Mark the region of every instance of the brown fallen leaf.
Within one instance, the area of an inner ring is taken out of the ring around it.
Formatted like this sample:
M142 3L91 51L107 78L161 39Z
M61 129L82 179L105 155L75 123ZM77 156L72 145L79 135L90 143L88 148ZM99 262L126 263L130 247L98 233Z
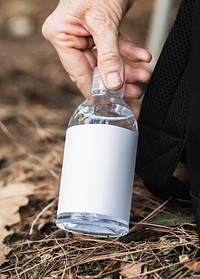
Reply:
M192 260L194 261L191 261L183 263L185 267L194 272L200 272L200 261Z
M11 249L5 245L4 244L0 244L0 266L6 262L7 262L6 256L10 253Z
M27 205L29 200L28 200L27 196L33 194L33 189L34 189L33 185L26 183L19 183L15 184L10 184L4 187L0 187L0 217L1 215L0 222L0 267L5 261L5 256L10 252L9 248L4 245L3 244L4 239L9 235L13 233L13 231L12 230L8 230L7 227L11 226L19 222L20 220L20 216L19 211L20 207Z
M121 269L120 273L123 277L128 278L133 278L131 279L139 277L142 271L142 269L143 263L136 263L132 262L134 263L122 263L121 265Z

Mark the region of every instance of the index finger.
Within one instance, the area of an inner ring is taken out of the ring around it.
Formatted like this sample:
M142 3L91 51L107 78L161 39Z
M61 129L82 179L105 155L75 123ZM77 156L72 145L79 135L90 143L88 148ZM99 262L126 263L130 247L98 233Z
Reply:
M84 96L86 98L90 96L91 95L90 90L92 82L93 69L96 65L96 61L95 57L91 54L92 55L88 55L88 53L74 48L67 48L63 49L57 48L57 51L61 61L70 78L77 86L80 90Z

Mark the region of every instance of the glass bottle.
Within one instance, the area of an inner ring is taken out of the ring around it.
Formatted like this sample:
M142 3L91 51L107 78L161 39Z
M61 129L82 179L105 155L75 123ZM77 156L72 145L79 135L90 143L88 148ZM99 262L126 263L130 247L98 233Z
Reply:
M114 92L109 92L104 86L99 75L98 68L94 69L92 88L92 94L89 99L80 104L71 117L69 123L66 136L59 199L56 225L60 228L67 231L87 234L99 236L113 236L118 237L128 233L129 227L130 210L131 206L135 164L138 136L138 128L136 119L133 113L123 99L124 88Z

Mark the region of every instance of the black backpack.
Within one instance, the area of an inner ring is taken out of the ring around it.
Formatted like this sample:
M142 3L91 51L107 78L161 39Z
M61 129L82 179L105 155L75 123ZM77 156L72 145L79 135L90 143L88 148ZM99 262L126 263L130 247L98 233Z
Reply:
M161 198L166 198L171 197L177 200L187 200L192 199L198 231L200 232L200 1L196 0L183 0L181 4L173 27L165 43L149 84L148 85L142 104L139 119L139 142L137 158L136 171L150 190ZM179 161L188 167L189 177L189 181L181 181L173 175Z

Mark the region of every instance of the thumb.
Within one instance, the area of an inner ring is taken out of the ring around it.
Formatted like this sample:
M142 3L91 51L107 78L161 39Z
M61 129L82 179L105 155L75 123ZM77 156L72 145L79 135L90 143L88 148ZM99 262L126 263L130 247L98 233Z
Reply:
M114 32L107 32L108 30L107 29L105 33L100 36L96 36L94 39L97 50L97 61L100 74L101 77L104 84L108 89L113 90L117 90L122 87L122 86L124 82L124 64L122 58L120 54L118 43L118 34Z

